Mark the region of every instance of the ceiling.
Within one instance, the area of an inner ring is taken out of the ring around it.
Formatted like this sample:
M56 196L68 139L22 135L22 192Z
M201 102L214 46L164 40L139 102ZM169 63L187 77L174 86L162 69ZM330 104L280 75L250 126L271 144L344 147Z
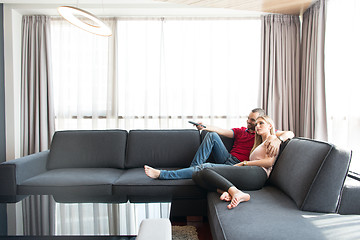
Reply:
M240 10L255 11L259 12L272 13L286 14L297 15L301 15L315 0L156 0L159 1L173 3L189 5L190 6L209 7L220 8L226 8Z
M268 13L275 13L301 15L315 0L30 0L0 0L1 3L10 4L12 8L17 10L23 14L57 14L56 10L56 6L67 5L80 7L99 15L116 16L182 16L209 16L232 17L246 17L257 16Z

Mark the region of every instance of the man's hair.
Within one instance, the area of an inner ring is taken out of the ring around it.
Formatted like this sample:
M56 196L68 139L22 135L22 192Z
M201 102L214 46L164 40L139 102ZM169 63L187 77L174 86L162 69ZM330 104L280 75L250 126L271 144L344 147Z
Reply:
M259 115L259 117L265 116L266 115L265 110L264 110L261 108L256 108L251 111L254 113L258 113Z

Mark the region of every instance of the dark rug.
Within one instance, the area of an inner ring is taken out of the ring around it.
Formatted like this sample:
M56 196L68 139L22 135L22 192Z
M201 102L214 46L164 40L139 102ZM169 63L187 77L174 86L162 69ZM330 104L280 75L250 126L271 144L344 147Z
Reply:
M172 240L199 240L197 234L196 227L192 226L172 226Z

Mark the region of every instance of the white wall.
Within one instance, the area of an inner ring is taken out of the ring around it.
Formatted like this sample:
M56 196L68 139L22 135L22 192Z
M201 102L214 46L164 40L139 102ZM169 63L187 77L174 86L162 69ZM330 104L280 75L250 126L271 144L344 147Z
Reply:
M21 67L21 20L22 16L9 5L4 5L4 55L5 61L4 65L5 71L5 109L6 139L6 160L14 159L20 156L20 99Z

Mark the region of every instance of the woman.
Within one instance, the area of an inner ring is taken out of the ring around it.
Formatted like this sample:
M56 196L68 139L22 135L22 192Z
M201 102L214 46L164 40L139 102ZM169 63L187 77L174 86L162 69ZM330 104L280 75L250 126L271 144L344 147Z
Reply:
M277 156L270 157L266 152L265 144L269 137L275 134L274 126L273 122L269 116L262 116L257 118L255 130L256 132L255 141L248 161L244 161L235 165L236 167L228 167L224 166L222 167L206 168L193 174L193 180L199 185L209 190L213 191L215 190L221 193L220 199L226 201L230 201L230 203L227 207L231 209L235 207L240 203L250 200L250 195L239 190L239 188L245 190L256 190L262 188L268 177L271 171Z

